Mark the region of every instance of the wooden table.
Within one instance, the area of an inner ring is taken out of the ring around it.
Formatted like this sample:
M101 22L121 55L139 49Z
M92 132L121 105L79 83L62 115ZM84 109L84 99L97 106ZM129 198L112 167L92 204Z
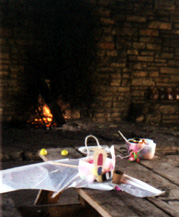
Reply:
M116 169L122 170L127 174L131 176L141 180L157 188L166 192L165 194L158 197L152 198L138 198L130 195L122 191L103 191L87 189L75 189L80 197L83 204L87 204L91 207L96 210L99 214L98 216L110 217L143 216L154 216L158 217L171 216L179 217L179 155L172 155L164 156L156 155L154 159L149 161L147 160L142 160L138 163L132 162L127 161L129 160L121 160L117 157ZM59 200L60 194L54 199L50 197L53 192L40 191L36 200L36 204L55 204ZM54 160L63 158L67 158L60 155L62 148L57 148L55 149L48 149L48 156L49 160ZM68 158L79 158L83 156L74 148L66 148L69 153ZM120 151L120 145L115 147L117 155Z

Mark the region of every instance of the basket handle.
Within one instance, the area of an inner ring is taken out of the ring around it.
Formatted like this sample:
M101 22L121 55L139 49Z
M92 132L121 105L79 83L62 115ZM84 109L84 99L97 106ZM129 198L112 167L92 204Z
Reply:
M97 144L97 146L101 148L101 144L100 146L99 141L95 136L91 135L89 135L85 137L85 145L87 152L87 156L89 156L89 151L87 143L89 137L90 139L90 137L93 138L94 138Z

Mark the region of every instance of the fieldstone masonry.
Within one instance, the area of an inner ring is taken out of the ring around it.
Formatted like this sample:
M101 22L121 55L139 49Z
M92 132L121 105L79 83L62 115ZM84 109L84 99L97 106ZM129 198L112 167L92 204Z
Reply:
M91 5L93 9L92 13L98 18L94 31L96 42L96 63L93 69L92 84L93 102L87 106L91 119L98 122L127 120L160 124L177 124L179 119L179 102L176 96L179 85L179 0L86 0L85 3ZM23 105L26 105L27 98L26 87L27 83L24 73L28 63L27 57L24 53L27 47L35 46L43 49L40 38L44 36L39 35L39 40L34 40L35 28L36 24L32 17L33 13L36 8L35 1L15 0L4 0L0 2L1 13L0 42L1 49L0 58L0 68L1 96L3 100L0 111L5 121L17 120L26 118ZM160 94L161 87L165 89L166 97L162 100L159 95L156 99L152 96L154 88ZM167 88L172 88L173 99L167 99ZM47 7L53 8L53 3Z

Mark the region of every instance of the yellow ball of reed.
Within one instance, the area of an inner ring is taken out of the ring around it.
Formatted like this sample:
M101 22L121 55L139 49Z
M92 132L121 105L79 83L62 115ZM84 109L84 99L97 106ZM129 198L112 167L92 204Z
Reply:
M61 155L63 156L67 156L68 155L68 151L64 149L64 150L61 151Z
M44 148L43 147L40 151L40 155L44 156L47 155L47 150Z

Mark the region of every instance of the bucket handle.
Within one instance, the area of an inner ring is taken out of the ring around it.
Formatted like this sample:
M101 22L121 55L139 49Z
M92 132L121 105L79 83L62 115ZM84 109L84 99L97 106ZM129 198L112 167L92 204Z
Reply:
M85 137L85 145L87 152L87 156L89 156L89 149L87 143L87 142L90 137L95 139L95 140L97 144L97 146L101 148L101 144L100 146L99 141L95 136L91 135L89 135Z

